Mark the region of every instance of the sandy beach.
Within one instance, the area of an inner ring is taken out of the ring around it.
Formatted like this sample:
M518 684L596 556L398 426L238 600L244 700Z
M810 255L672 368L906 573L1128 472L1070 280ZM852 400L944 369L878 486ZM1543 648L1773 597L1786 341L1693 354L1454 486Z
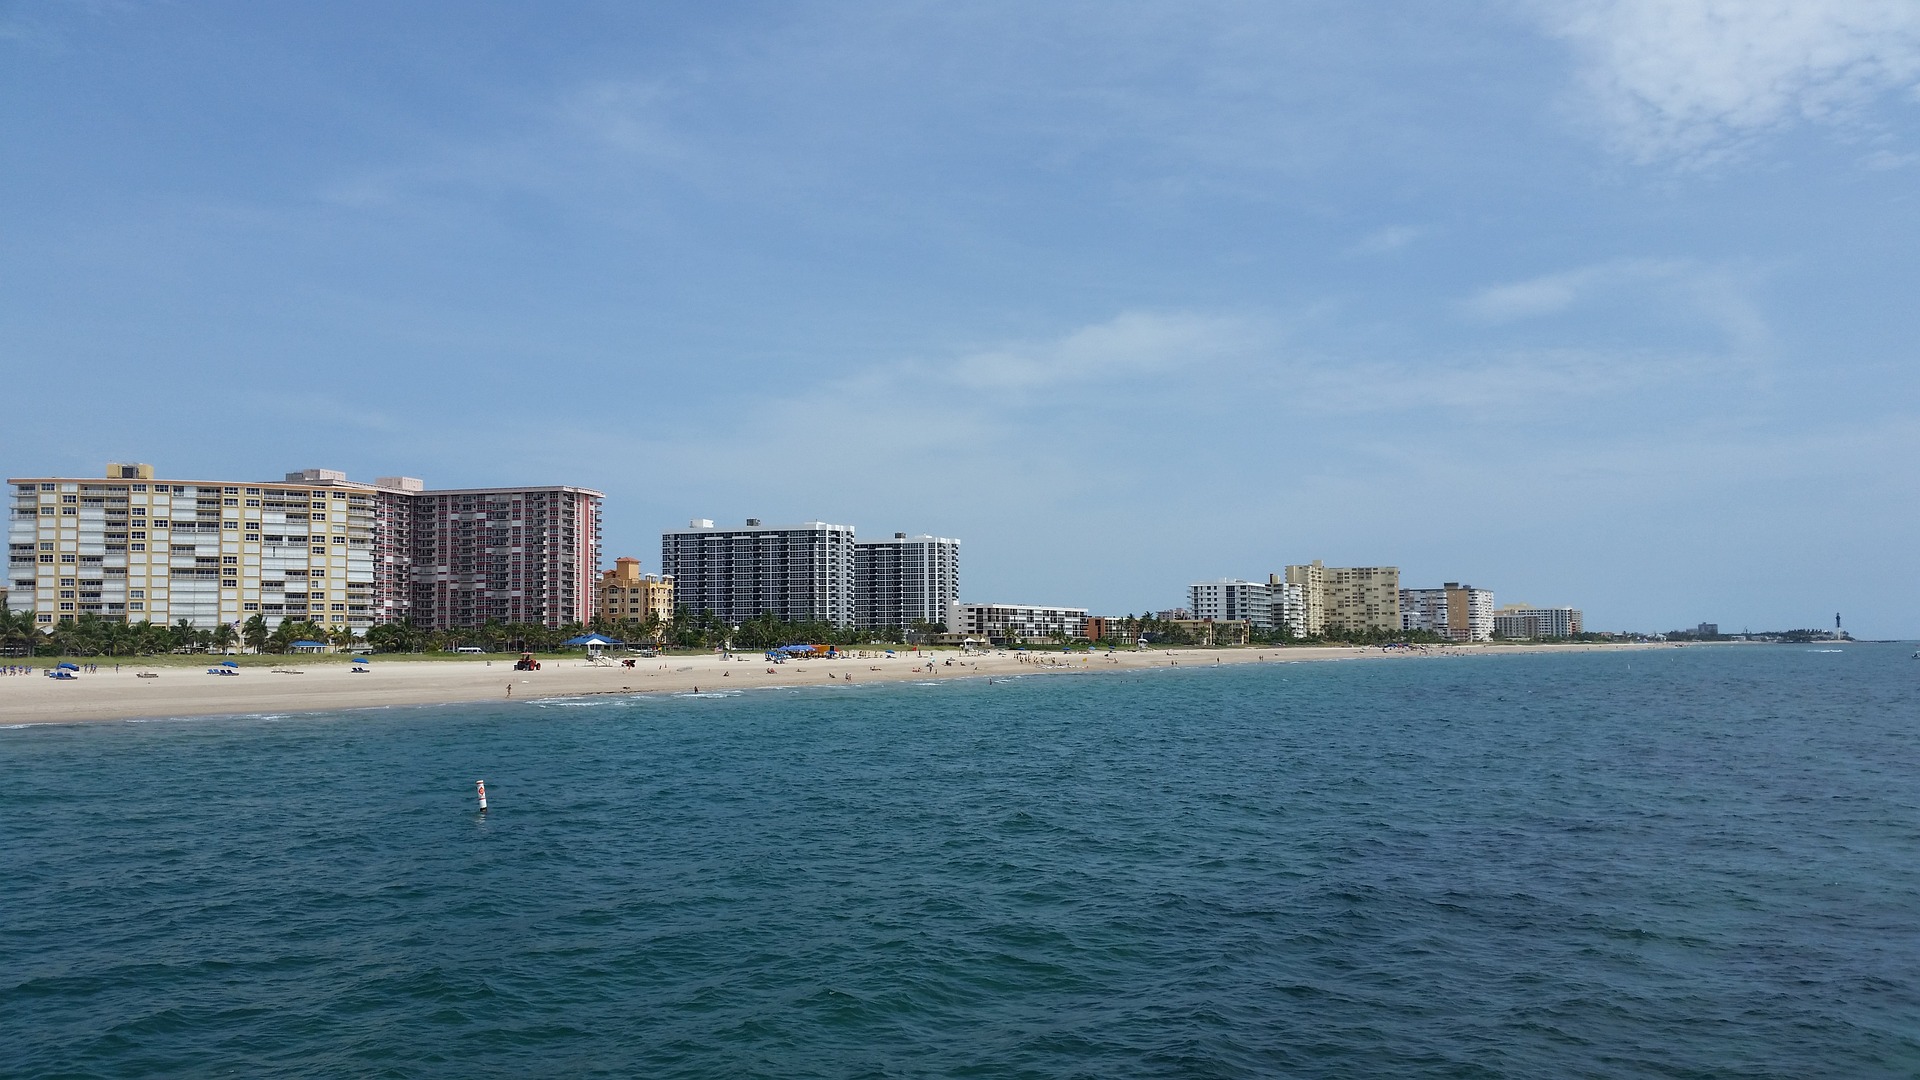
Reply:
M0 725L11 725L315 711L643 693L672 693L800 686L847 687L883 682L1048 673L1122 671L1159 667L1370 659L1389 660L1600 651L1674 646L1576 644L1564 645L1439 646L1417 650L1341 647L1190 649L1082 653L1004 652L964 655L956 651L900 652L891 658L877 653L772 664L756 655L668 657L637 660L634 668L595 666L582 659L546 660L538 672L514 672L510 659L481 661L375 660L363 674L334 659L302 663L300 657L243 657L239 676L214 676L197 666L157 666L100 658L98 671L59 681L38 674L0 678Z

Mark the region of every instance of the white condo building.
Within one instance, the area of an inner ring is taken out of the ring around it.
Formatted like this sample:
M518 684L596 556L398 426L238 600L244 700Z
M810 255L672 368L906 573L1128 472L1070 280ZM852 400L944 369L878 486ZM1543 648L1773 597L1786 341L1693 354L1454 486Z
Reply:
M1088 609L1025 605L966 603L956 601L949 604L946 622L949 632L999 641L1015 638L1034 641L1046 641L1058 635L1077 640L1085 638Z
M916 624L942 624L948 619L949 605L958 599L959 539L898 533L887 539L854 541L854 625L866 629L910 629Z
M1247 621L1264 628L1272 627L1271 595L1267 584L1237 579L1222 579L1190 584L1188 588L1189 606L1194 619L1217 621Z
M1438 589L1400 589L1399 594L1401 629L1412 631L1428 631L1454 641L1466 642L1491 640L1494 632L1494 600L1491 591L1451 582Z
M1191 618L1219 622L1247 621L1260 628L1270 630L1284 629L1295 637L1306 636L1307 612L1303 586L1285 581L1276 575L1271 575L1265 583L1228 578L1190 584L1188 590Z
M737 624L766 613L788 622L821 621L840 628L855 625L855 549L854 527L815 521L789 526L770 526L750 517L742 527L718 529L710 519L694 519L686 529L662 533L661 573L675 580L675 606L694 614L709 612L728 624Z

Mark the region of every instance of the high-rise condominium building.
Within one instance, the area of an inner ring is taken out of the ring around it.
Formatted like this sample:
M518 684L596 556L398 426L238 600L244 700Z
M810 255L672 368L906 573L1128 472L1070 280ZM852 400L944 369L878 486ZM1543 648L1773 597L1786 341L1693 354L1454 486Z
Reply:
M372 484L354 483L337 471L313 469L287 474L282 481L157 480L150 464L115 464L104 478L14 477L8 588L9 607L33 612L42 626L89 613L122 621L189 622L199 628L239 624L257 614L271 627L288 618L362 630L373 623L406 619L434 628L476 624L490 618L562 625L589 617L592 597L587 577L598 558L600 493L577 487L428 492L416 479L389 477Z
M413 576L413 617L416 624L440 628L482 625L491 620L559 626L586 622L593 614L593 593L601 552L601 493L587 488L554 486L417 491L412 497Z
M1524 604L1513 604L1499 607L1493 614L1493 636L1505 638L1526 639L1570 638L1583 632L1583 616L1581 610L1568 607L1535 608Z
M1401 629L1399 597L1399 573L1397 567L1325 567L1318 559L1309 564L1287 566L1285 581L1302 586L1305 624L1310 635L1331 630L1360 631L1392 631Z
M604 619L617 622L642 622L651 616L662 622L671 619L674 613L674 583L672 578L641 574L641 560L629 557L619 557L614 569L602 571L596 590L596 615Z
M1286 566L1283 580L1300 588L1303 607L1303 619L1307 635L1318 636L1325 631L1325 589L1326 569L1318 559L1311 563Z
M662 574L674 578L676 607L695 614L707 612L732 625L766 613L788 622L819 621L843 628L854 624L854 527L814 521L792 526L768 526L751 517L742 528L717 528L709 519L695 519L687 529L668 531L662 535Z
M1440 589L1404 589L1399 591L1402 629L1429 631L1454 641L1465 642L1490 640L1495 630L1495 616L1492 592L1449 581Z
M945 624L949 605L958 598L959 539L897 533L888 539L856 540L854 547L855 565L854 589L855 625L862 628L909 630L916 624Z

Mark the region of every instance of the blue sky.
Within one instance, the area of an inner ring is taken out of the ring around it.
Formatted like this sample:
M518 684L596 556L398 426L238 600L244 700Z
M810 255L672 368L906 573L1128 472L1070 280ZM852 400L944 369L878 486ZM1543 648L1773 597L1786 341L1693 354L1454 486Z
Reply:
M9 404L0 464L11 475L98 471L107 460L149 460L169 476L270 476L302 466L421 476L437 487L559 480L607 491L607 551L658 563L658 532L692 518L832 521L961 537L967 599L1078 604L1116 613L1176 605L1190 579L1260 575L1297 561L1400 565L1407 585L1466 580L1510 601L1581 606L1598 628L1821 626L1838 610L1861 635L1920 636L1920 375L1914 363L1920 230L1920 7L1906 1L1573 0L1476 5L1299 3L315 5L117 3L0 3L0 361ZM106 421L76 427L64 403L82 399Z

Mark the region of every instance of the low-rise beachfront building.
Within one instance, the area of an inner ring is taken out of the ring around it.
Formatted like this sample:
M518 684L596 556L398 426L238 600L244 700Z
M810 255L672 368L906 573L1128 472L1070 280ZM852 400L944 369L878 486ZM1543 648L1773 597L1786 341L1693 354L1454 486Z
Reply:
M1085 640L1089 609L1030 605L967 603L955 601L949 604L946 622L950 632L1001 643L1066 639Z
M1495 631L1493 595L1490 591L1448 581L1440 589L1402 589L1399 593L1402 629L1410 631L1428 631L1457 642L1490 641Z
M640 559L621 556L615 560L615 568L603 571L596 585L595 614L597 618L618 622L644 622L650 617L664 623L672 618L674 611L674 583L672 577L642 574Z
M1583 616L1581 610L1568 607L1539 608L1524 604L1501 605L1493 614L1493 637L1514 639L1559 639L1570 638L1583 633Z
M958 600L959 540L927 535L910 536L898 531L890 539L854 540L854 595L855 625L860 628L908 631L919 625L944 624L950 604Z
M717 528L711 519L694 519L686 529L666 531L662 537L661 574L674 578L676 607L697 615L706 611L732 626L767 613L786 622L823 622L840 628L854 625L854 527L816 521L789 526L769 526L751 517L741 528Z
M258 614L270 628L292 618L360 632L377 622L407 619L435 629L453 625L434 604L456 568L466 570L483 590L510 590L539 600L484 609L557 626L589 617L593 597L586 581L568 569L598 555L600 493L578 488L499 489L465 492L427 492L417 480L390 476L370 484L352 482L335 470L311 469L288 473L279 482L157 479L150 464L112 464L103 478L14 477L7 602L13 610L31 610L42 627L89 613L119 621L187 622L200 629L239 625ZM444 494L483 501L499 514L507 540L498 563L478 561L483 549L471 529L436 531L426 501ZM570 514L548 504L549 494L569 492Z

